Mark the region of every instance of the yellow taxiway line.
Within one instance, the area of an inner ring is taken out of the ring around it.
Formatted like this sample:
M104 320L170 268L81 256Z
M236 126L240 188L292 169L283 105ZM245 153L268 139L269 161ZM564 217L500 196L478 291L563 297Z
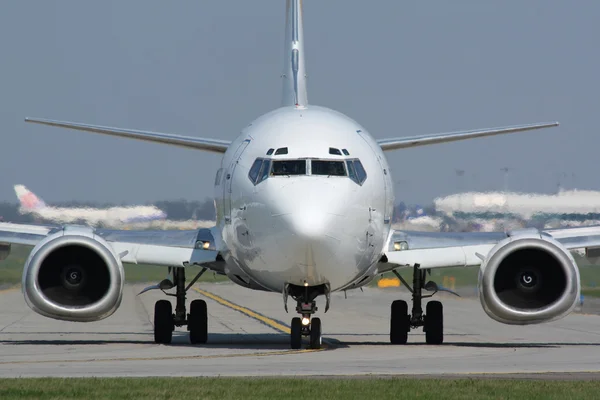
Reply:
M164 356L146 357L128 357L106 358L68 359L44 360L26 360L0 361L0 365L42 363L46 364L57 363L79 363L102 362L146 361L209 359L247 357L260 357L277 356L295 354L302 354L322 351L328 349L328 346L324 346L320 349L310 349L270 351L227 354L201 355ZM242 313L249 317L265 324L274 329L283 333L290 334L290 328L272 319L245 307L240 306L229 301L217 295L194 287L194 291L206 297L211 299L224 306ZM12 288L8 290L14 290L18 288Z
M276 330L286 334L291 334L291 331L289 327L280 323L273 319L247 308L231 302L215 294L198 288L194 288L194 291L206 297L211 299L224 306L242 313L251 318L263 323ZM304 352L314 352L332 349L331 343L324 339L321 349L309 349L301 350ZM298 350L292 350L292 352L298 352Z
M274 329L287 334L291 334L290 328L270 318L256 312L245 307L240 306L229 301L221 297L214 294L198 288L194 288L194 292L195 291L200 294L213 300L222 305L242 313L269 326Z

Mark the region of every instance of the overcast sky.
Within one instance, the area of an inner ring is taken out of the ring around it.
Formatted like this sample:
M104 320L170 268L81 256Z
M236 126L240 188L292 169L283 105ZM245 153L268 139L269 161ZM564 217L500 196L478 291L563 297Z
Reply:
M214 154L23 123L25 115L232 140L250 121L280 104L285 0L215 1L104 0L100 2L5 0L0 15L1 68L0 73L0 200L16 201L12 186L22 182L48 202L70 200L139 203L168 199L204 199L212 195L212 185L220 158ZM490 190L503 188L503 167L510 166L509 189L522 191L553 192L561 175L565 186L600 190L600 139L597 120L600 103L599 1L504 0L492 1L304 0L309 103L331 107L356 119L376 138L403 136L556 120L562 122L560 128L389 152L398 200L421 203L458 190L457 168L466 170L463 189Z

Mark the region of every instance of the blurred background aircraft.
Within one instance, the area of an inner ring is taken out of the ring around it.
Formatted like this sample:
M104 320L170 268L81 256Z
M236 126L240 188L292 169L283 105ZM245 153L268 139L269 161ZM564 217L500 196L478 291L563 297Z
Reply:
M41 199L23 185L15 185L14 189L19 201L19 212L22 214L31 214L38 219L48 222L57 223L81 223L93 226L98 226L117 227L127 224L148 222L161 220L165 220L167 216L165 212L155 206L138 206L112 207L103 209L83 207L57 207L49 206Z

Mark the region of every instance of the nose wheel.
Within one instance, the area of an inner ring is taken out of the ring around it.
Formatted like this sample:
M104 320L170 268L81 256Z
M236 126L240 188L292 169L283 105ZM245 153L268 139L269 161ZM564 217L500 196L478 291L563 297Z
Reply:
M301 315L292 319L290 333L290 348L299 350L302 346L302 337L309 337L309 349L320 349L322 345L322 324L320 318L311 316L318 310L316 305L315 298L320 295L324 295L326 299L325 312L328 312L330 301L330 289L328 284L313 286L306 284L302 286L286 284L283 289L284 309L288 312L287 303L288 295L297 301L296 312Z
M459 296L458 294L447 289L441 288L431 281L425 283L426 275L427 271L419 269L419 264L415 264L413 271L413 283L412 288L396 271L392 271L412 293L412 313L408 314L408 305L406 301L400 300L393 301L391 308L390 331L390 342L393 344L407 344L408 333L412 329L423 327L427 344L439 345L443 343L443 307L441 302L437 301L429 301L426 306L426 311L423 315L422 303L422 299L431 297L439 291L445 291L453 294ZM422 294L423 289L434 292L426 296Z
M302 337L305 336L309 338L309 349L320 349L322 344L322 327L320 318L316 317L312 318L307 318L303 316L302 318L296 317L292 319L290 335L290 344L292 349L300 349L302 345Z
M298 301L297 311L302 314L302 317L296 317L292 319L290 334L290 344L292 349L300 349L302 344L302 336L309 337L309 349L320 349L322 342L322 327L320 318L317 317L311 318L312 314L317 311L316 303L314 301L310 303L305 303Z
M294 317L291 322L290 343L292 349L300 349L302 342L302 325L300 317Z
M312 319L310 328L310 332L309 337L310 337L309 344L311 349L320 349L322 344L322 335L321 322L320 318L317 317Z

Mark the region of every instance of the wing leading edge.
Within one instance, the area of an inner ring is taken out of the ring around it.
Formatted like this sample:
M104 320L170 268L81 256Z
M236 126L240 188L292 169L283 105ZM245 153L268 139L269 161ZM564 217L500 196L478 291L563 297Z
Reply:
M394 150L412 147L434 144L450 142L475 138L492 136L520 132L559 126L559 122L551 122L549 123L542 123L483 129L477 130L462 131L442 133L419 136L405 137L382 139L376 141L384 151Z
M72 122L33 118L25 118L25 122L33 123L76 130L120 137L140 140L161 143L176 146L218 153L224 153L232 142L224 140L194 137L163 133L101 126L78 123Z
M94 229L89 227L69 226L64 227L6 223L0 223L0 248L5 252L10 250L9 244L17 244L34 246L50 235L68 235L66 234L93 236L103 239L111 246L114 253L118 255L123 263L136 264L147 264L171 267L186 267L192 265L199 265L219 273L224 273L224 263L220 257L217 249L220 245L217 241L218 235L213 235L212 229L184 230L169 231L165 230L157 230L141 231Z
M547 230L540 231L527 229L510 232L471 232L467 233L394 231L391 235L378 272L382 273L401 267L419 264L421 269L479 266L493 247L499 242L510 237L517 238L522 234L535 232L537 235L550 237L560 243L568 250L583 249L596 249L600 247L600 226L592 226L583 228L571 228Z

